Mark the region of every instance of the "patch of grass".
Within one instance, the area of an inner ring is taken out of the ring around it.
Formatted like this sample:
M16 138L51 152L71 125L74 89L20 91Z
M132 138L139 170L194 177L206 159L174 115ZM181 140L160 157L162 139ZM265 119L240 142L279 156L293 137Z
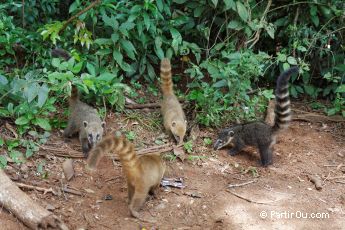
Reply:
M163 155L163 159L167 160L171 162L172 162L176 161L177 157L172 153L168 153Z
M190 140L189 141L184 143L183 146L185 150L189 153L192 153L193 151L193 142L194 141Z

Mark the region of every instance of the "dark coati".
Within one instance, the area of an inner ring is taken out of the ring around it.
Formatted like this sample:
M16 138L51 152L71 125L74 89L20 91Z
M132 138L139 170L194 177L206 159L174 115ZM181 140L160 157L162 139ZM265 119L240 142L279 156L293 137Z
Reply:
M128 188L128 199L129 209L132 215L137 218L141 218L140 217L138 212L144 203L149 192L153 193L155 189L159 186L161 180L164 174L166 166L164 161L161 158L160 154L154 154L137 156L133 144L123 137L117 137L113 134L105 137L96 147L92 149L87 160L87 168L93 170L96 168L102 156L111 151L112 151L118 155L123 168L123 171L126 177Z
M66 51L60 48L55 48L51 50L51 55L54 57L61 57L66 61L68 61L71 57L71 55Z
M163 95L163 99L161 103L161 110L163 117L164 122L164 126L167 131L172 133L178 144L182 143L186 132L187 122L182 108L178 100L173 91L173 86L171 68L170 59L164 58L161 62L160 72L161 80L161 88Z
M82 150L85 157L87 157L89 150L98 142L102 139L103 133L105 126L105 122L102 122L96 110L90 106L84 103L79 100L79 96L78 89L74 86L72 86L71 96L69 100L69 105L70 113L67 126L64 131L64 137L70 137L76 133L79 133L79 138L82 146Z
M240 152L245 146L254 146L258 148L260 153L261 162L264 167L272 163L272 148L275 143L277 133L288 127L291 120L290 100L289 97L288 84L291 74L298 72L298 67L293 67L284 72L278 77L275 94L276 95L275 118L274 125L271 126L263 122L257 121L244 124L239 124L231 126L230 128L224 129L220 132L214 145L214 149L217 150L229 145L233 145L229 151L229 155L233 156Z

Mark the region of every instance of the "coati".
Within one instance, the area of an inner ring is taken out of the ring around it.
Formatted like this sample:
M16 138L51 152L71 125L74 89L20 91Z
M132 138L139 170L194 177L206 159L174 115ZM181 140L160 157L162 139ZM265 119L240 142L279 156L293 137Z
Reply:
M60 48L55 48L51 50L51 55L54 57L61 57L66 61L68 61L71 57L71 55L66 51Z
M161 62L160 70L161 82L161 88L163 96L163 99L161 103L161 111L163 116L164 124L165 129L173 135L178 144L182 144L186 131L187 123L185 115L179 102L173 91L173 86L171 68L170 59L164 58Z
M71 96L69 99L69 105L70 113L67 126L64 131L64 137L70 137L76 133L79 133L79 139L81 143L82 147L82 151L85 157L87 157L89 150L99 142L102 138L103 133L105 126L105 122L102 122L96 110L90 106L84 103L79 100L79 95L78 90L76 86L72 86Z
M232 145L232 148L228 151L229 155L233 156L240 152L245 146L254 146L258 148L260 153L261 162L264 167L272 163L272 148L275 143L276 136L278 132L288 127L291 120L291 114L288 84L291 74L298 72L298 67L292 67L284 72L278 77L277 81L275 94L276 98L275 113L275 118L273 126L271 126L263 122L258 121L242 124L238 124L222 130L219 134L213 149L218 150L228 145Z
M137 156L133 144L123 137L117 137L113 134L106 137L92 149L87 160L87 168L93 170L96 168L103 155L110 151L114 151L119 156L127 182L128 188L128 202L131 215L139 219L140 217L138 212L144 203L148 194L153 192L158 187L163 176L166 168L165 162L161 159L160 154L154 154Z

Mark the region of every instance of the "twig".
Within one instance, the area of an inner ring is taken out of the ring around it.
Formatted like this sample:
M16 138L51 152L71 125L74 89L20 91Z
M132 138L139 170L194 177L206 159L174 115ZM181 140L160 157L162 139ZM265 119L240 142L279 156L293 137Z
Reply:
M66 29L67 25L81 15L95 6L101 2L101 0L96 0L96 1L92 3L87 7L82 10L75 15L70 18L64 23L62 29L58 32L60 33Z
M337 176L333 177L328 177L327 180L341 179L345 178L345 176Z
M148 103L146 104L127 104L126 103L125 108L130 109L136 109L151 108L155 108L160 107L160 104L158 103Z
M80 196L82 196L82 193L73 189L67 188L68 187L65 187L61 188L62 191L68 193Z
M68 150L67 150L63 148L59 148L44 146L38 146L42 149L48 151L50 151L50 153L56 156L62 157L79 158L84 158L84 155L80 152L72 149Z
M247 185L252 183L256 183L258 181L256 180L252 180L254 181L250 181L238 184L230 184L229 183L228 188L239 187Z
M335 181L335 183L345 184L345 181Z
M47 189L49 188L46 188L30 185L25 184L17 182L15 182L18 187L20 188L24 188L34 190L40 191L44 193L45 194L49 192L55 195L56 195L56 192L51 188Z
M171 144L167 144L165 145L155 146L150 148L139 150L137 152L138 155L143 155L151 153L162 153L173 150L174 147L178 148L184 145L182 144L180 144L175 146Z
M263 202L259 201L255 201L245 197L234 192L229 189L226 190L226 191L232 194L237 197L252 203L260 204L271 205L271 203L275 202L278 200Z
M292 119L293 120L300 120L310 122L321 122L321 123L326 121L331 122L345 122L345 119L339 118L340 119L328 117L324 115L314 113L306 112L303 114L295 114Z
M325 167L336 167L340 166L341 167L345 167L345 165L322 165Z
M321 178L317 175L308 175L310 181L315 184L315 188L318 190L321 190L322 188L322 182Z

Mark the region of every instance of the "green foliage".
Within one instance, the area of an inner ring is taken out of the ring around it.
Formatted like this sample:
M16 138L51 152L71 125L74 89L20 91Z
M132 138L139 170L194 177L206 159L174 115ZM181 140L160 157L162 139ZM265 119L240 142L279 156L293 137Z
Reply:
M183 146L185 150L189 153L192 153L193 151L193 142L194 141L190 140L189 141L184 143Z

